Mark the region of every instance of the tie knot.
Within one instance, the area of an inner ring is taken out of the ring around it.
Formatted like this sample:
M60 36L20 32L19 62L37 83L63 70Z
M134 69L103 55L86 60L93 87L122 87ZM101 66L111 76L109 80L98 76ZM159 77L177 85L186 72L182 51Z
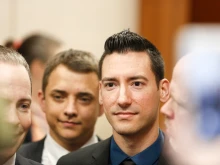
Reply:
M130 159L126 159L119 165L137 165Z

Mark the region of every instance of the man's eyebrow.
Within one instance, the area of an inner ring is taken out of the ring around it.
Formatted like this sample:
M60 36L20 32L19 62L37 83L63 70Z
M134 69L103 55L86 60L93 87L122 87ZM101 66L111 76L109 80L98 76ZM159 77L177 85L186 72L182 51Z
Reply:
M27 101L31 103L32 101L30 97L26 97L28 98L23 98L19 99L19 102L23 102Z
M128 78L129 81L132 80L142 79L146 81L148 81L148 80L145 76L139 75L135 76L133 76ZM117 81L117 79L112 77L106 77L101 80L102 82L105 81Z
M116 81L116 78L108 77L106 77L101 80L102 82L105 81Z
M142 79L146 81L147 81L149 80L145 77L140 75L136 76L134 76L129 78L129 80L133 80Z
M51 91L51 93L55 93L66 94L66 91L57 89L55 89Z
M92 98L94 98L94 95L88 92L81 92L77 93L76 97L77 95L77 97L88 96Z

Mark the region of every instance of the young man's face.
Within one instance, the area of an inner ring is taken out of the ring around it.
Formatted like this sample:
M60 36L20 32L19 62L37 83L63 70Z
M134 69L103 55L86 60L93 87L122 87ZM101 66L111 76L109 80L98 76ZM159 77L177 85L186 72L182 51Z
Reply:
M56 67L52 72L49 77L47 85L44 96L41 92L42 107L45 112L48 123L50 127L50 135L60 144L64 146L67 144L75 144L82 145L92 136L94 129L95 124L98 116L102 114L101 110L99 109L98 96L98 76L94 72L90 73L81 73L75 72L69 69L65 66L61 64Z
M2 139L5 139L5 146L1 152L0 150L0 155L5 153L10 154L14 154L21 144L31 124L31 112L30 108L31 102L31 85L28 73L24 66L20 65L8 64L0 62L1 77L0 78L0 97L2 105L1 105L1 115L0 117L1 127L4 131L2 131L0 135Z
M114 133L127 136L134 135L145 135L152 131L158 130L158 109L161 97L161 93L163 90L168 91L168 80L165 84L165 88L160 84L159 89L156 83L155 76L151 69L151 63L149 58L146 52L129 52L125 54L121 54L115 53L106 56L103 62L102 71L102 78L100 82L100 103L103 107L106 116L108 120L114 129Z

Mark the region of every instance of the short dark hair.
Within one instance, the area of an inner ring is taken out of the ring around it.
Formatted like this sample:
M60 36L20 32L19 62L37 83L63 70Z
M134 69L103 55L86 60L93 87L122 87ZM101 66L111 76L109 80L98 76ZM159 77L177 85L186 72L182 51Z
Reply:
M6 63L16 65L20 65L25 66L23 67L27 70L29 77L31 85L32 86L31 74L30 71L29 66L26 61L23 57L23 56L13 49L5 47L0 45L0 63L3 62L1 63Z
M31 66L32 62L36 59L40 60L41 62L46 63L50 56L54 55L54 50L60 46L61 44L58 40L47 35L43 34L33 34L29 36L28 36L25 38L20 46L17 51L22 55L30 66Z
M49 77L52 72L57 66L61 64L65 66L71 70L76 72L83 73L89 73L93 72L97 74L97 78L98 76L98 64L96 60L92 54L88 52L79 50L75 50L71 49L69 50L60 52L51 58L46 65L46 66L43 77L42 86L42 91L45 92Z
M164 61L159 51L158 50L151 42L137 34L128 30L125 30L121 32L113 35L108 38L105 43L104 48L104 52L100 59L99 64L99 77L101 80L102 76L102 68L103 62L106 56L111 54L115 52L120 53L125 53L130 51L139 52L146 52L150 59L151 63L151 68L155 76L156 82L158 86L160 81L164 78Z

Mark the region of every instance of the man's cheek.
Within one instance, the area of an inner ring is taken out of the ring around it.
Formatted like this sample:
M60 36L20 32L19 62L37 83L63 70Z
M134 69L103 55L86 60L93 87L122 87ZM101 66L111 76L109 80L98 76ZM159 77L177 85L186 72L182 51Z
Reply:
M25 114L21 114L19 115L20 123L24 130L28 130L30 128L31 124L31 114L29 113Z

